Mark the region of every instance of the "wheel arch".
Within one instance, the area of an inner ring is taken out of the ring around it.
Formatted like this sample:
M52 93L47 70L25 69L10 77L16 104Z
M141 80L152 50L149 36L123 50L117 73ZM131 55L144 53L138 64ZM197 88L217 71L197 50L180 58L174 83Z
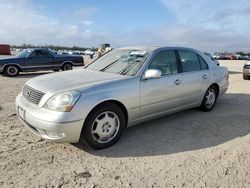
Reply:
M3 67L3 71L5 71L5 69L9 66L14 66L18 68L21 73L23 71L20 65L13 63L9 64L5 64Z
M112 103L118 106L123 111L125 118L126 127L127 127L128 121L128 113L127 109L123 103L117 100L111 99L107 100L101 102L93 107L91 111L90 111L86 117L86 120L92 112L100 106L105 104L108 103Z
M218 84L216 83L212 83L209 87L209 88L213 86L216 88L217 92L216 94L218 98L220 92L220 88Z
M64 61L61 66L62 67L66 64L72 64L70 65L74 66L74 62L72 61Z

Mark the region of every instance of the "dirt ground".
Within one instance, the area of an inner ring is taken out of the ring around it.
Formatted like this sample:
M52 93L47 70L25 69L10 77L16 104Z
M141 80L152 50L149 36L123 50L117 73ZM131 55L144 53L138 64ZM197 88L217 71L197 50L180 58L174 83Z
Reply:
M250 81L242 80L242 67L244 62L231 62L225 61L220 64L228 66L230 73L230 87L227 93L219 99L215 109L211 112L206 113L193 109L144 123L133 127L126 130L120 141L111 148L96 151L84 145L58 144L45 142L26 129L21 123L16 115L14 103L16 97L27 80L44 73L38 73L24 74L16 78L9 78L0 76L0 187L129 187L232 187L250 187L250 90Z

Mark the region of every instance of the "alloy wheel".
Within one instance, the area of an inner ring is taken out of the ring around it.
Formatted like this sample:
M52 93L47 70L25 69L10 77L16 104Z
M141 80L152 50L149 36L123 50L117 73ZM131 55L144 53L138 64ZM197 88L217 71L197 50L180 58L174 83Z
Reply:
M206 98L206 103L205 103L208 108L212 108L216 100L216 93L214 89L212 88L211 87L207 93Z
M110 111L106 111L97 116L92 125L92 129L91 130L93 138L99 143L107 143L114 139L118 132L120 127L120 122L118 117L115 113Z

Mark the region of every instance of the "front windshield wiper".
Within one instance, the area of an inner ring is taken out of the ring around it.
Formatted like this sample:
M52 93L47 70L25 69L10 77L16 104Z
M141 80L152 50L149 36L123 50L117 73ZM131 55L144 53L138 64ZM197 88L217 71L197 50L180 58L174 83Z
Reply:
M126 66L123 70L119 72L119 74L124 75L126 75L129 71L133 69L137 66L141 66L139 65L143 62L141 60L138 64L138 62L133 65L135 66L129 66L131 65Z
M130 67L132 66L126 66L123 70L119 72L119 74L124 75L126 75L133 67L134 66Z
M100 70L100 71L104 72L105 71L116 64L117 63L119 59L115 61L105 67Z

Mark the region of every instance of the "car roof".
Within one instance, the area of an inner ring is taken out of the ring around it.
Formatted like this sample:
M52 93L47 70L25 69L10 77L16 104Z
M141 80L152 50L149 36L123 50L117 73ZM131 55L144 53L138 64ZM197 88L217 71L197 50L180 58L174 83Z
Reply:
M169 50L185 50L198 51L198 50L191 48L186 47L182 47L176 46L177 47L171 46L173 47L167 46L130 46L128 47L117 48L120 49L125 49L123 50L130 49L138 50L153 51L162 49Z

